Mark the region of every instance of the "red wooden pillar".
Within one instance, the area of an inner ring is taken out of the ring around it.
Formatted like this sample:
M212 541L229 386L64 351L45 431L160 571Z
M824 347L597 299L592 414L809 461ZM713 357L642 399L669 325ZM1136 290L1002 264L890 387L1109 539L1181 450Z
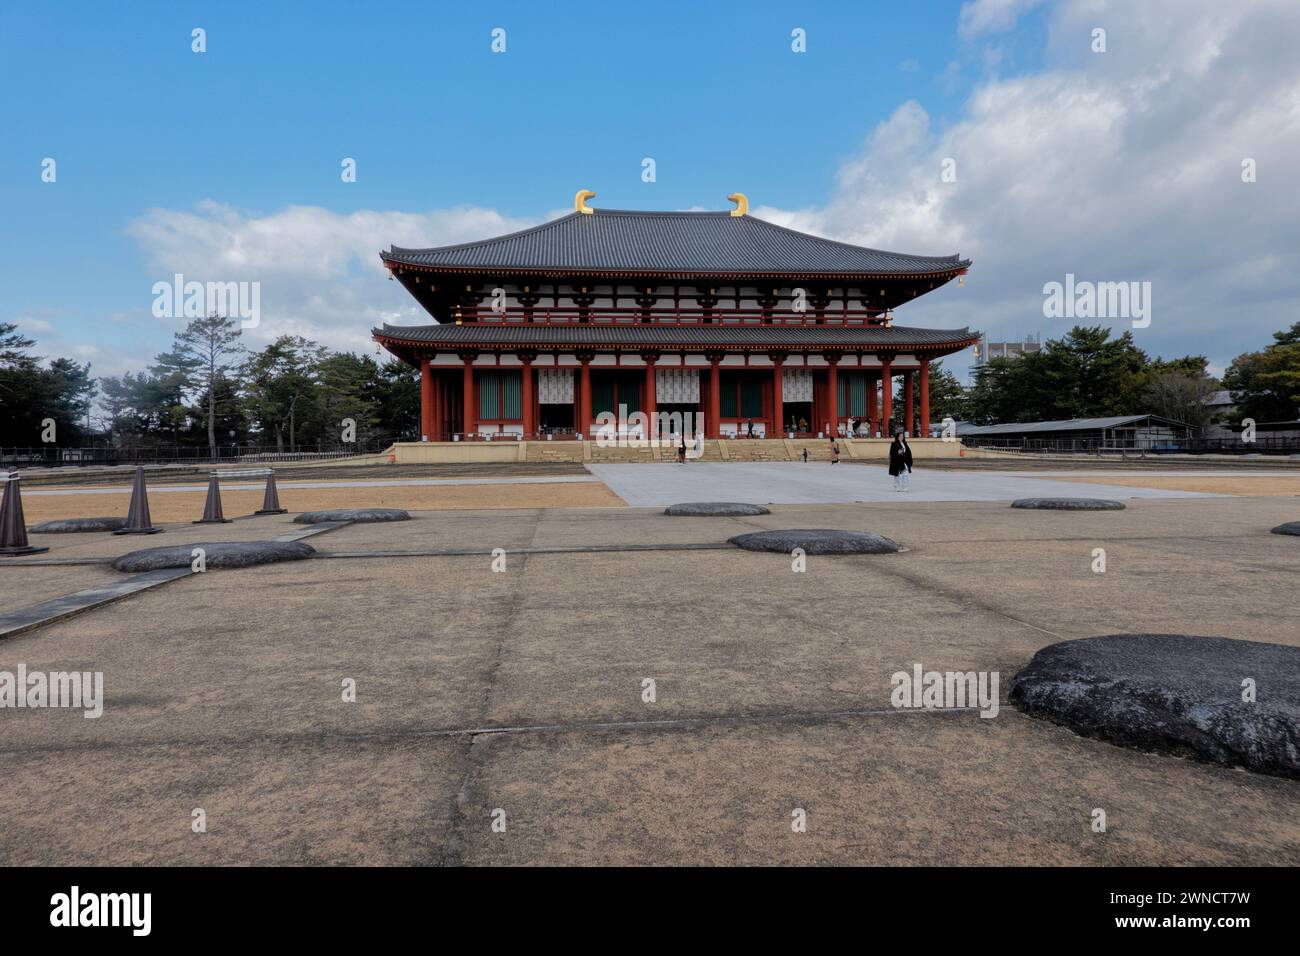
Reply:
M715 356L710 358L708 409L708 416L706 420L706 437L715 438L720 437L720 378L719 369L721 357Z
M774 365L772 394L773 398L773 430L768 433L767 437L772 438L780 437L785 432L783 420L783 366L784 356L775 355L771 357Z
M522 393L521 397L522 411L522 426L525 439L529 438L535 430L536 426L533 418L533 380L532 355L521 356L522 366Z
M576 426L576 430L585 438L589 435L592 418L590 376L589 366L591 357L581 357L580 392L580 419Z
M828 437L838 435L839 416L837 364L839 360L838 356L827 356L828 368L829 416L829 426L830 432Z
M919 433L921 437L928 438L930 434L930 407L928 359L921 359L918 385L920 390L920 412Z
M885 357L882 361L881 373L882 377L881 400L881 433L883 437L891 437L892 421L892 378L891 357Z
M464 356L463 383L463 431L467 437L476 433L477 429L477 423L475 411L475 403L473 369L473 365L476 355Z
M658 439L656 416L657 406L656 383L656 367L657 355L647 355L642 357L646 363L643 409L648 418L647 439Z
M878 405L878 383L875 374L868 373L870 378L867 389L867 407L868 429L870 435L874 436L879 426Z
M579 423L581 414L581 392L577 375L574 374L574 370L569 369L570 374L573 385L572 396L572 429L575 435L579 433L580 429ZM556 363L558 368L560 358L559 353L557 353Z
M433 394L433 431L429 433L429 441L442 441L442 378L433 378L433 368L429 368L429 375L430 388L429 392Z
M429 359L423 356L420 360L421 384L421 441L434 441L434 408L432 376Z
M915 436L914 405L915 400L914 389L914 371L909 370L904 373L904 428L910 438Z

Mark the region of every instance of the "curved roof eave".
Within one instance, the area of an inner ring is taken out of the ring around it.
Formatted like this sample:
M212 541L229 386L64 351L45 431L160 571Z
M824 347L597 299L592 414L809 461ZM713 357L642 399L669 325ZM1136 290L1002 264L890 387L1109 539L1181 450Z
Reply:
M383 263L427 271L458 273L538 273L560 275L665 275L684 279L724 276L797 276L836 278L918 278L956 275L969 267L971 261L957 256L920 256L879 250L815 236L749 216L731 216L729 212L664 212L597 209L590 215L575 212L539 225L496 237L460 244L422 249L395 247L379 254Z

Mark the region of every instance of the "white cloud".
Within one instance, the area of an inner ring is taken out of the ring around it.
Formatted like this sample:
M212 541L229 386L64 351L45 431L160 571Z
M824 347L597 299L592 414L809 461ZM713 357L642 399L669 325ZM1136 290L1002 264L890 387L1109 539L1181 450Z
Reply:
M90 363L93 376L110 376L141 370L141 355L152 356L151 345L139 342L129 343L119 338L109 342L92 343L86 342L79 324L71 320L63 309L46 307L36 311L45 318L30 313L17 315L11 320L17 326L18 332L35 341L35 345L27 350L27 354L37 359L39 364L46 367L56 358L62 357L81 363Z
M900 321L939 326L970 324L1000 338L1040 331L1051 338L1068 324L1042 318L1042 285L1068 273L1098 281L1152 281L1154 312L1151 328L1134 331L1138 344L1155 355L1206 353L1219 365L1270 340L1271 332L1296 321L1300 243L1300 191L1295 186L1294 162L1300 151L1300 5L1284 0L1230 6L1210 0L1071 0L1052 10L1047 67L1038 73L985 81L974 91L955 123L937 129L918 102L905 102L869 136L860 154L843 165L832 199L824 208L757 213L797 228L868 245L928 254L960 253L975 260L965 289L950 286L899 311ZM1092 27L1107 29L1109 53L1089 53ZM1241 162L1247 156L1258 162L1258 183L1242 183ZM957 182L940 182L943 159L956 160Z
M52 322L32 317L20 317L15 322L19 332L32 337L39 335L50 335L55 333L56 327Z
M1042 317L1042 285L1071 273L1084 280L1153 282L1153 321L1134 336L1153 355L1207 354L1218 367L1295 321L1300 281L1300 193L1293 180L1300 142L1300 5L1288 0L1260 0L1246 6L1207 0L1065 0L1049 9L1043 69L979 83L952 122L937 125L918 102L904 102L869 134L860 153L843 165L825 206L795 210L756 208L754 214L807 231L877 247L932 254L960 253L975 260L965 288L950 285L899 310L899 321L939 327L970 325L997 337L1062 334L1066 324ZM302 334L336 348L368 349L368 328L383 321L422 322L428 319L398 284L386 282L376 253L389 245L428 246L485 238L532 224L473 206L419 213L364 211L342 214L305 206L259 215L209 201L190 211L152 209L129 227L161 281L180 271L189 279L261 280L263 323L245 334L253 348L283 333ZM1009 28L1029 2L967 3L957 29L972 35ZM1109 53L1090 53L1091 30L1106 28ZM1245 156L1258 162L1258 183L1244 184L1239 174ZM941 182L942 163L956 160L957 182Z
M962 5L959 16L959 32L963 38L971 38L985 34L1005 31L1011 29L1022 14L1031 8L1039 4L1042 0L970 0Z
M128 230L146 254L155 281L169 282L179 272L188 281L256 281L261 283L261 325L242 333L247 347L256 348L282 335L300 335L337 349L364 350L370 347L369 328L380 323L431 321L400 285L388 282L377 253L391 245L419 247L459 243L524 228L533 221L506 217L494 211L467 206L421 213L366 211L342 214L317 207L294 206L266 215L240 211L220 203L205 200L192 211L152 209L131 223ZM168 321L178 329L184 320Z

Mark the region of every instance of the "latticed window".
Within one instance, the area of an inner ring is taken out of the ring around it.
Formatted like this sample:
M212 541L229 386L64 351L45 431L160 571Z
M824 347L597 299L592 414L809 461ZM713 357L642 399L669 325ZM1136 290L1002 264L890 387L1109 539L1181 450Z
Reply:
M479 392L479 420L483 421L522 420L522 375L520 370L491 370L481 372L476 376Z
M723 372L719 375L719 413L721 418L749 418L762 416L762 382L757 376Z
M868 384L865 372L841 372L837 377L838 401L838 417L855 417L864 416L868 414L867 397Z
M592 397L591 409L594 416L604 412L618 414L620 404L625 406L628 414L640 410L640 392L644 374L639 372L627 372L605 373L592 373L591 379Z

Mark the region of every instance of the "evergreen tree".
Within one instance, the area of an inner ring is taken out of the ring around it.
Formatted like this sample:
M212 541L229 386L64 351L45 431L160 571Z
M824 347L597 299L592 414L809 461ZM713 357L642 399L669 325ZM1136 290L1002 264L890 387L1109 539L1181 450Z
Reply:
M1013 358L993 358L979 371L970 394L970 420L979 423L1026 422L1129 414L1142 404L1143 371L1148 357L1133 344L1130 331L1113 340L1105 327L1075 327L1060 340L1048 340L1042 351Z
M298 336L282 336L261 351L250 356L243 369L250 418L262 435L273 435L278 449L283 450L286 436L290 446L307 441L319 440L323 435L325 402L320 385L319 368L328 353L320 345Z
M420 418L421 388L419 371L406 363L394 358L381 365L377 388L377 412L383 436L387 440L418 440L420 436Z
M1257 352L1246 353L1236 357L1225 373L1222 385L1232 392L1239 418L1252 418L1259 422L1296 420L1300 415L1300 321L1288 329L1274 333L1274 343Z

